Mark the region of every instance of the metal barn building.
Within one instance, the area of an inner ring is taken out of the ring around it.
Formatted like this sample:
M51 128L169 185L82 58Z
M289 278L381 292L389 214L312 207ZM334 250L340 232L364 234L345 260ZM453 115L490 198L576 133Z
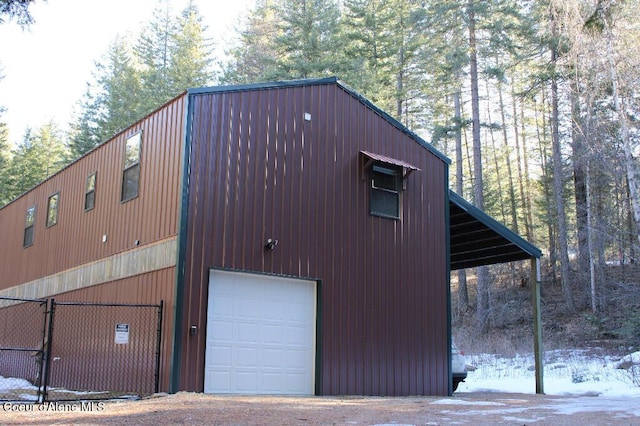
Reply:
M0 211L0 296L40 298L54 296L59 300L165 304L159 389L218 393L340 395L450 395L450 270L458 268L541 257L538 250L448 190L448 158L335 78L272 83L188 90L4 207Z

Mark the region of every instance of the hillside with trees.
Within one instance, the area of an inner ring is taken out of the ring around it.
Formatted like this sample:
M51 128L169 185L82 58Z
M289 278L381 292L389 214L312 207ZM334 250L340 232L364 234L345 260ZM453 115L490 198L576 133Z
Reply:
M194 4L175 16L168 1L160 2L153 19L136 38L117 38L96 66L94 81L89 81L70 135L59 139L51 123L26 135L22 144L10 153L0 125L0 201L6 203L26 188L15 186L15 174L35 170L28 150L41 149L53 139L61 148L54 150L68 161L107 140L109 136L188 88L214 84L237 84L335 75L452 158L450 178L452 189L543 250L543 320L546 334L556 336L557 343L576 344L599 341L611 344L640 344L640 275L638 269L640 226L639 150L640 74L638 0L494 0L258 0L239 25L223 57L215 58L202 18ZM452 277L454 327L470 345L477 335L530 335L529 264L516 263L455 272Z

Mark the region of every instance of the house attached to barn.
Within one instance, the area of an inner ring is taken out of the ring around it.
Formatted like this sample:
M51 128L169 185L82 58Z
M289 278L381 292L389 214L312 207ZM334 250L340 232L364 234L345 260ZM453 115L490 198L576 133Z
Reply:
M159 389L231 393L346 395L451 395L450 269L539 257L541 252L449 191L448 158L335 78L318 79L189 90L151 113L0 210L0 296L43 298L92 302L165 303Z

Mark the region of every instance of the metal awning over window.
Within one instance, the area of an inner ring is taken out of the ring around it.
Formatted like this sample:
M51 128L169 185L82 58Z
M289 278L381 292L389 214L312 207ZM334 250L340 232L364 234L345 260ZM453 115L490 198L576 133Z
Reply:
M406 162L382 155L369 152L365 151L360 151L362 161L362 165L363 179L365 179L365 173L374 162L378 162L383 163L397 167L402 168L403 172L402 178L405 179L414 171L420 171L419 168Z
M540 250L506 227L470 203L454 192L450 191L449 203L450 215L450 248L451 270L536 258L540 258L542 254Z

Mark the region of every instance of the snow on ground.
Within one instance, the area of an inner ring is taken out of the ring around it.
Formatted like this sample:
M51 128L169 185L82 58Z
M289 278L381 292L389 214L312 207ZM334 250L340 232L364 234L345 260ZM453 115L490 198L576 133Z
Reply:
M17 389L22 390L37 390L37 387L32 384L26 380L18 378L7 378L0 376L0 392L4 391L8 391Z
M598 354L591 350L558 350L546 352L544 356L544 370L543 377L544 393L548 395L573 396L603 396L612 397L627 396L640 397L640 352L635 352L623 357ZM466 362L474 371L469 371L466 381L460 384L457 393L474 392L494 392L535 393L535 376L534 359L532 354L520 355L510 358L487 354L466 354Z
M569 415L577 413L609 412L612 420L628 420L640 417L640 352L635 352L623 357L598 354L592 350L557 350L544 353L543 388L545 395L565 396L560 400L555 400L539 407L563 415ZM466 359L469 371L466 381L459 385L456 396L464 398L465 393L484 392L495 392L535 394L535 371L533 354L519 355L509 358L486 354L467 354ZM527 417L527 410L513 407L505 401L498 400L490 403L497 406L488 410L503 417L506 422L531 423L544 419ZM436 404L465 404L467 401L451 398L437 401Z

